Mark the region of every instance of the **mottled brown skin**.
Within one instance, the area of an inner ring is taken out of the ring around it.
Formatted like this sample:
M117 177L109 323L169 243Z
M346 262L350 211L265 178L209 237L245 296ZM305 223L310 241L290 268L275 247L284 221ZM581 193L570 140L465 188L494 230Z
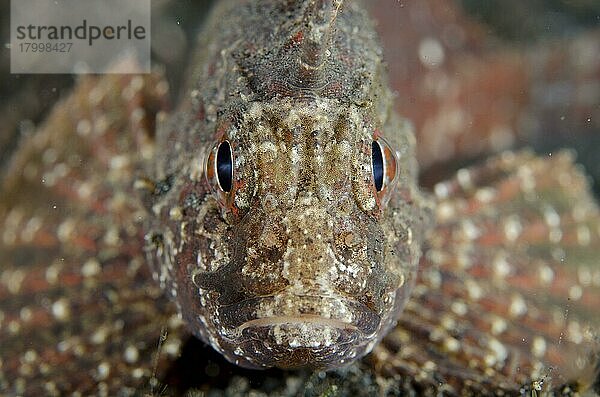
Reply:
M192 78L193 85L178 113L158 134L155 178L169 187L150 198L155 219L148 239L154 247L149 256L162 287L170 294L192 331L234 363L248 367L336 367L366 355L394 324L413 287L426 218L425 203L416 186L413 131L392 112L391 94L386 84L380 50L368 17L356 3L259 1L255 2L222 2L211 19L220 26L208 26L203 38ZM212 166L218 145L225 140L231 144L234 164L232 192L222 191ZM391 171L381 192L374 187L370 148L374 139L390 152ZM289 38L281 42L270 39L275 36Z

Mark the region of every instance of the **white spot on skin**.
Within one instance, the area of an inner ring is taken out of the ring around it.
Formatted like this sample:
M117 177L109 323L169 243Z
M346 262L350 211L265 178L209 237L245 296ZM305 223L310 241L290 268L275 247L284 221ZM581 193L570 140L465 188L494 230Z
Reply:
M568 339L574 343L579 344L583 341L583 334L581 329L581 325L576 321L572 321L568 323L567 331L568 335Z
M474 223L470 221L466 220L464 220L461 224L461 229L465 238L469 240L474 240L480 236L481 235L480 231Z
M135 379L139 379L143 377L144 375L144 370L141 368L136 368L132 371L132 375Z
M550 206L547 206L544 210L544 217L545 221L550 228L557 228L560 224L560 217L554 208Z
M517 294L514 294L511 299L510 307L509 308L509 312L510 316L515 317L519 317L523 315L527 312L527 307L523 297Z
M538 358L542 358L545 354L547 347L546 341L543 337L539 336L535 336L532 342L532 346L531 350L533 355Z
M442 277L440 272L434 269L429 269L425 274L424 272L424 277L427 281L431 288L436 289L440 288L442 281Z
M589 268L584 267L580 267L577 271L578 275L578 279L580 284L586 287L590 286L592 283L592 273Z
M96 120L94 120L93 126L93 130L95 135L103 135L107 130L110 124L108 120L106 115L101 114Z
M75 223L74 219L70 218L67 218L58 226L57 231L57 235L59 239L62 243L68 242L71 238L73 233L74 232L76 223Z
M448 337L444 339L444 346L445 350L451 353L453 353L458 352L460 348L460 344L459 342L456 338L452 337Z
M27 350L23 356L23 361L30 364L35 362L36 361L38 357L37 353L33 350L29 349L31 350Z
M494 365L498 363L503 363L506 359L508 355L508 352L505 346L495 338L492 338L488 343L488 347L492 352L492 356L486 356L486 363L490 366Z
M119 171L125 169L129 164L129 158L125 155L119 155L111 157L109 167L113 170L115 170Z
M512 215L505 220L504 225L504 232L505 236L508 241L513 242L517 240L522 231L522 226L518 216Z
M136 77L132 78L129 85L135 92L139 92L144 86L144 79L140 76L134 76Z
M179 221L183 219L183 214L181 208L182 207L176 206L174 207L172 207L169 211L169 215L170 219L175 221Z
M168 323L169 328L173 329L177 329L182 327L184 324L183 318L182 318L180 313L178 313L173 315L169 318Z
M476 200L477 200L482 203L485 204L489 203L493 201L497 194L496 190L492 188L488 187L484 188L482 188L478 189L475 195Z
M474 301L480 300L483 295L483 291L479 284L473 280L468 278L465 282L465 286L469 295L469 298Z
M373 197L369 197L365 203L365 210L372 210L375 208L376 204L376 199Z
M465 316L468 310L467 306L464 302L460 301L456 301L451 304L451 310L456 314L460 316Z
M115 227L110 227L106 232L103 239L106 244L113 247L119 245L120 239L119 234L119 230Z
M450 315L446 314L442 318L440 322L443 327L448 331L452 331L456 329L456 321Z
M545 265L544 265L540 267L539 272L539 278L542 284L547 285L551 284L553 282L554 278L554 272L549 266Z
M557 227L553 228L551 228L549 232L549 241L555 244L559 243L562 238L563 235L561 230Z
M437 369L437 365L432 361L428 360L423 365L423 369L428 372L433 372Z
M439 67L443 63L445 56L444 49L442 45L437 39L433 38L426 38L420 41L418 49L419 58L422 64L428 68L433 69Z
M109 363L105 362L102 362L98 365L97 370L97 380L103 380L107 379L110 373L110 367Z
M455 208L452 204L445 202L443 202L438 205L437 210L437 217L440 222L443 222L447 220L452 219L455 215Z
M578 285L574 285L569 288L569 298L572 300L576 300L574 301L581 299L581 298L583 294L583 289Z
M589 228L585 225L580 225L577 229L577 237L578 243L582 246L586 246L590 244L591 240L591 234Z
M61 321L65 321L69 319L70 315L70 307L68 302L65 298L61 298L52 304L51 310L52 314L57 320Z
M168 355L172 357L174 357L178 356L180 351L181 345L181 341L177 339L168 339L163 346L164 352Z
M90 259L86 261L83 265L81 269L81 272L84 277L89 278L96 276L101 272L101 266L99 262L94 258L90 258Z
M243 356L244 354L244 350L238 346L234 350L234 354L238 356Z
M47 282L52 285L57 283L59 279L60 271L62 267L62 263L60 261L56 261L53 263L46 269L45 276Z
M33 315L32 310L28 307L24 307L20 309L19 316L23 322L27 322L31 320ZM0 322L1 324L1 320Z
M35 235L40 229L42 225L42 221L37 217L32 217L26 224L24 228L21 233L21 237L24 242L32 242Z
M21 229L20 224L22 222L24 214L20 209L14 208L9 212L4 221L3 234L3 240L4 244L8 246L13 245L16 239L16 230Z
M448 197L449 191L448 187L449 186L444 183L439 183L434 186L433 191L437 197L437 198L442 199L444 199Z
M252 119L256 120L262 117L262 105L258 102L252 102L248 112L248 116Z
M90 133L92 129L92 125L90 121L86 119L81 119L77 124L76 128L77 134L83 137L88 136Z
M493 262L494 272L495 276L502 280L512 273L512 267L507 261L504 255L500 255L495 258Z
M7 327L10 334L14 335L18 334L21 328L21 327L20 323L14 320L8 322L8 326Z
M87 182L83 182L77 189L77 193L80 199L85 200L89 199L92 196L93 190L91 183Z
M517 169L517 174L520 180L520 184L521 190L525 193L529 193L534 190L536 185L534 173L530 167L523 165Z
M274 157L276 157L278 150L277 146L272 142L268 141L266 141L261 144L260 148L263 153L272 152Z
M469 169L460 169L459 171L458 169L456 176L459 184L464 190L468 190L472 188L473 186L471 175L471 173Z
M24 279L25 279L26 273L21 270L6 270L1 273L0 279L6 287L10 293L15 294L19 293Z
M90 341L94 344L99 345L104 344L109 334L109 330L105 325L101 326L94 332L90 338Z
M139 350L134 346L130 345L125 349L124 354L124 360L128 363L132 364L138 361L139 357Z
M54 148L50 147L43 152L42 156L42 160L44 164L49 165L55 162L56 162L57 158L58 158L56 150Z
M507 328L507 322L503 319L499 317L494 317L494 318L491 323L491 333L494 335L498 335L505 331Z
M136 107L131 113L130 119L135 123L137 124L143 121L143 120L146 116L146 112L144 108L140 107Z

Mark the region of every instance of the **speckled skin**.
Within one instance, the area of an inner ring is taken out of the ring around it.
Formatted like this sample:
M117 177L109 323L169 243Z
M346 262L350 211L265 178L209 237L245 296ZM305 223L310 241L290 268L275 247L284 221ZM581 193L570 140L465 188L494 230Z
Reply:
M388 332L400 313L413 287L427 215L426 203L417 189L413 134L408 123L401 121L392 110L391 93L386 85L380 49L368 17L357 3L260 1L246 2L221 2L211 18L220 28L209 25L203 35L187 99L165 128L158 130L155 183L169 185L162 191L153 190L150 200L155 219L151 225L149 256L161 285L170 295L193 332L236 364L248 367L336 367L363 356ZM371 143L383 138L396 157L398 174L379 193L375 188L372 175ZM231 144L234 164L232 192L221 191L208 158L224 140Z

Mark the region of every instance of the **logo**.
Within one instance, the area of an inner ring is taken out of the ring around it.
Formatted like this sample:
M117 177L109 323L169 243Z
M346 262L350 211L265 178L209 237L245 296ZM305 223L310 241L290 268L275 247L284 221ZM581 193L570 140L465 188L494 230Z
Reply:
M150 71L150 0L11 0L11 73L142 73Z

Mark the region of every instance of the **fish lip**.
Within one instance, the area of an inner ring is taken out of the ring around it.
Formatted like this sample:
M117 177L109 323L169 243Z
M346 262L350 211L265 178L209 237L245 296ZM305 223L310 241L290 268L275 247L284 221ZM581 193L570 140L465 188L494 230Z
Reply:
M246 321L237 328L240 332L247 328L256 327L274 326L278 325L295 324L309 324L319 326L327 326L335 328L344 329L351 331L358 331L357 327L351 323L341 320L327 318L319 315L309 314L300 314L298 315L268 316Z
M306 313L288 313L283 305L278 306L276 296L265 296L253 298L225 306L220 309L221 324L230 332L238 335L248 328L277 326L278 325L297 325L304 324L312 326L326 326L356 333L363 339L370 339L376 334L380 327L381 321L381 316L362 303L345 297L333 297L285 294L284 297L288 299L302 299L306 301L323 304L327 303L339 305L352 315L352 321L342 318L336 318L319 311L314 311ZM256 310L260 305L265 303L274 305L274 311L268 315L257 315Z

